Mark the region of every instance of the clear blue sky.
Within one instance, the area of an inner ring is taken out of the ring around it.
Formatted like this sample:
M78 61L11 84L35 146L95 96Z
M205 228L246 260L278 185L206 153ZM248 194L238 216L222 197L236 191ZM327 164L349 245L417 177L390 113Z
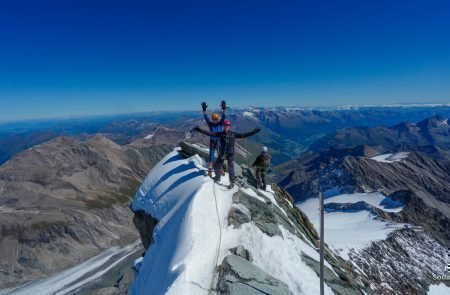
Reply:
M311 106L349 104L371 104L409 102L450 102L450 1L381 0L373 1L182 1L24 1L1 1L0 9L0 121L30 118L198 108L203 97L212 105L225 97L234 106L253 105L263 106L284 105Z

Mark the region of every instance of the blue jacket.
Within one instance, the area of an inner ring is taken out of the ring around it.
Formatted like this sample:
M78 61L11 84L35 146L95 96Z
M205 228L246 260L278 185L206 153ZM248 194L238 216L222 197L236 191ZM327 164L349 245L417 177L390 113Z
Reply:
M216 133L224 131L222 129L223 122L225 121L226 114L222 113L222 116L219 122L217 123L213 123L209 118L207 114L205 112L204 117L206 122L209 128L209 131L212 133ZM217 141L221 138L217 136L210 135L210 140Z

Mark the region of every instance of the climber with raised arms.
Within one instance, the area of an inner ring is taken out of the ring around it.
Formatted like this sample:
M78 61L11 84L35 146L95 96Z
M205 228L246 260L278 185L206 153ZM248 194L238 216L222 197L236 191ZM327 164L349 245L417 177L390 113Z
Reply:
M213 113L210 120L206 112L207 106L206 102L201 103L204 118L208 126L211 133L216 133L222 131L222 126L225 120L226 114L226 103L224 99L221 102L222 115L219 120L219 114ZM211 135L210 136L209 148L208 169L208 174L211 178L212 174L212 167L214 159L215 151L220 151L220 142L219 137Z
M223 126L224 131L218 132L209 132L200 128L197 126L193 128L193 130L201 133L207 135L219 138L220 147L219 150L219 155L217 159L214 164L215 175L214 180L215 182L219 182L221 178L221 174L220 171L222 168L224 161L227 160L228 164L228 168L230 184L229 187L230 189L234 187L236 177L234 168L235 150L235 139L246 138L255 134L261 130L259 128L255 128L252 132L242 133L235 132L231 130L231 123L229 120L225 120Z

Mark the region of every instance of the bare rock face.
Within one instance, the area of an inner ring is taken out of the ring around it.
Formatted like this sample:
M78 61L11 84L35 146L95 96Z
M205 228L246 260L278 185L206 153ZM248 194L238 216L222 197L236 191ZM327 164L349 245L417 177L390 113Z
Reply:
M138 210L140 211L134 212L133 222L135 226L139 232L143 246L144 246L145 250L147 250L154 241L153 236L153 231L155 227L158 222L158 220L149 215L144 211L142 210Z
M17 155L0 167L0 249L0 288L11 287L30 280L39 279L83 261L109 247L130 243L139 238L129 212L128 206L139 184L150 168L172 149L167 145L146 146L138 143L121 146L98 134L86 141L63 137L35 146Z
M438 283L432 278L437 275L445 274L444 268L446 264L446 248L438 243L431 235L420 229L405 228L391 233L386 240L374 242L368 247L359 252L350 252L350 258L357 272L369 276L374 290L378 294L428 294L428 285ZM443 281L448 285L448 282Z
M220 294L262 294L285 295L292 294L286 284L265 273L262 269L254 265L247 260L238 256L230 254L223 261L219 268L219 279L218 290Z

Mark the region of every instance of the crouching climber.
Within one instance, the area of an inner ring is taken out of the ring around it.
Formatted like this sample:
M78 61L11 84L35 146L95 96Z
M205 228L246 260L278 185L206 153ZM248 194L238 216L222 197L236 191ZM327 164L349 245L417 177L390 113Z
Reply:
M258 188L259 188L265 191L266 189L266 178L267 172L270 166L270 156L268 153L268 149L264 145L261 152L257 157L252 165L252 167L254 167L256 171L256 176Z
M225 120L223 125L224 131L220 132L209 132L200 128L197 126L192 129L206 135L217 137L220 139L220 146L218 159L214 162L214 170L215 174L214 181L216 182L220 181L221 177L221 173L220 172L223 166L224 161L227 160L228 164L228 168L230 184L229 187L230 189L234 187L236 177L234 169L235 147L235 139L246 138L255 134L261 130L259 128L255 128L253 131L245 133L240 133L231 131L231 123L229 120Z

